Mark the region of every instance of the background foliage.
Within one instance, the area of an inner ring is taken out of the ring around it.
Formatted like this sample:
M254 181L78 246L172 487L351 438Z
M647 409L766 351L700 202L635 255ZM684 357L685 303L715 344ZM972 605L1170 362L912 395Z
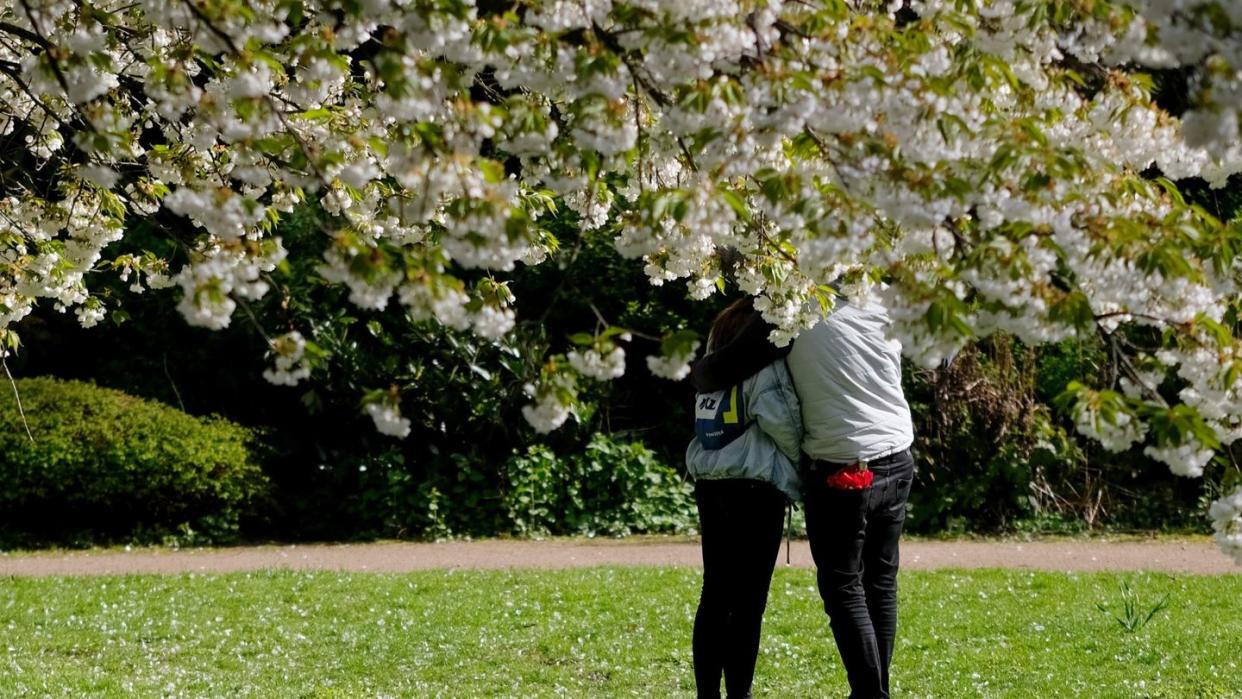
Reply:
M11 392L0 403L0 545L66 541L72 543L113 539L189 543L219 543L236 539L243 516L252 512L266 495L267 483L254 458L254 432L218 417L196 418L157 403L84 383L37 378L17 381L25 414L24 421Z
M46 374L93 381L200 415L222 414L262 434L262 463L272 493L245 523L245 534L258 538L305 539L571 534L613 535L691 530L696 524L692 496L682 476L682 455L691 431L691 389L634 366L619 380L583 386L583 410L567 428L546 436L536 436L520 415L524 384L538 368L548 346L589 325L704 330L724 299L703 303L688 300L682 287L650 287L638 263L617 256L607 231L580 236L572 219L562 223L560 260L520 271L515 284L540 315L520 318L517 332L498 345L408 322L399 310L363 313L344 300L342 290L315 280L315 241L322 235L306 217L283 230L295 255L273 276L280 292L246 310L258 320L215 332L189 327L155 291L99 327L84 330L71 318L43 308L22 325L27 348L9 362L18 375ZM917 420L919 481L912 497L910 529L922 533L1078 531L1094 528L1201 530L1204 499L1217 488L1214 479L1182 480L1140 453L1111 454L1074 434L1072 419L1054 404L1068 383L1107 369L1107 356L1097 342L1076 342L1031 349L1004 335L971 346L937 371L906 367L906 390ZM262 330L283 323L312 329L308 336L320 358L311 379L296 388L274 386L263 380ZM357 403L365 387L388 383L401 388L413 434L399 441L376 433ZM55 535L70 542L119 531L93 524ZM642 357L657 342L636 336L630 357ZM12 421L5 438L25 437ZM221 535L237 531L235 512ZM0 465L16 463L7 449Z
M694 525L692 497L680 474L692 389L654 377L638 366L621 381L583 386L584 408L568 428L538 439L521 415L524 383L538 370L548 345L601 320L640 327L706 326L714 307L688 300L681 288L650 286L639 265L618 256L606 231L580 237L572 220L561 226L562 259L522 271L519 291L540 298L539 316L519 318L519 330L497 345L464 333L448 333L430 324L411 324L400 309L364 313L345 300L346 291L318 280L314 271L326 242L309 212L281 230L294 254L272 277L280 291L246 310L260 323L237 323L221 332L189 327L158 291L133 300L127 313L91 329L81 329L74 318L44 308L21 324L25 348L8 362L16 375L48 375L92 380L198 414L218 413L262 430L266 453L263 466L273 486L273 499L248 526L252 535L295 540L384 536L460 536L505 533L624 533L684 530ZM322 359L311 379L296 388L273 386L263 379L263 327L279 327L283 322L303 328ZM406 389L402 413L412 421L412 435L401 441L377 433L357 402L365 387L389 384ZM631 345L655 352L658 341L636 337Z
M924 533L1011 532L1069 533L1094 529L1205 531L1203 515L1209 497L1217 494L1219 482L1211 476L1192 480L1171 475L1163 465L1143 455L1140 447L1114 454L1075 434L1072 416L1058 407L1056 399L1072 380L1101 371L1107 362L1097 343L1070 342L1033 349L1002 335L963 350L949 365L932 372L906 368L906 392L916 419L917 482L911 496L910 529Z

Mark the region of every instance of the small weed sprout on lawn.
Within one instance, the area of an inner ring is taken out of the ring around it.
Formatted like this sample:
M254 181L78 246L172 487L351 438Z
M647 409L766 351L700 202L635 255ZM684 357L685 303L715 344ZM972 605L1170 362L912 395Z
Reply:
M1120 614L1111 610L1102 603L1097 602L1096 606L1102 612L1111 616L1121 627L1125 632L1132 633L1139 631L1157 614L1168 607L1169 592L1165 594L1158 602L1145 612L1141 611L1137 595L1128 582L1124 580L1120 582L1122 610Z

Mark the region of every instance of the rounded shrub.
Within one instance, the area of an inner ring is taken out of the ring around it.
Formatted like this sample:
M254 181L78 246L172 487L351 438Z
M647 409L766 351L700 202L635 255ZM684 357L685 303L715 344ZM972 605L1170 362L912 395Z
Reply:
M87 383L43 377L17 380L24 421L14 392L6 389L0 400L0 545L56 542L74 544L122 540L192 543L221 543L237 537L240 520L267 491L267 482L253 454L254 436L250 430L218 417L198 418L165 405Z

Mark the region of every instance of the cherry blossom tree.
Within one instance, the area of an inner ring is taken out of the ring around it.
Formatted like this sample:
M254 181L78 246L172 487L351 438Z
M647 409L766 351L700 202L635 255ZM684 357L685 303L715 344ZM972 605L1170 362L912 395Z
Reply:
M1080 431L1119 451L1138 444L1181 476L1196 476L1242 434L1242 347L1237 338L1242 224L1217 220L1182 197L1175 182L1197 176L1218 187L1242 169L1242 5L1219 0L478 0L1 0L0 28L0 353L18 349L15 324L41 302L75 314L90 327L124 300L97 293L100 278L117 274L134 293L171 286L188 323L225 328L247 303L272 292L272 272L287 254L276 229L283 216L310 199L320 203L323 234L332 241L318 273L366 310L399 303L411 318L496 340L516 322L506 273L556 256L559 241L542 222L553 212L573 211L582 230L614 229L619 252L642 260L653 285L684 280L692 297L706 298L724 287L721 250L731 250L731 277L776 327L771 341L782 345L830 311L838 293L882 302L909 358L933 366L973 338L1004 331L1032 344L1093 335L1105 341L1117 369L1105 385L1074 385L1069 396ZM630 330L603 326L550 358L528 386L527 418L538 431L554 430L572 414L579 381L609 379L623 373ZM272 338L269 381L296 385L323 355L294 327ZM1153 103L1151 69L1188 69L1195 87L1191 110L1177 118ZM673 380L683 377L699 346L692 332L670 332L648 369ZM1242 486L1211 509L1221 546L1242 562ZM139 222L175 241L179 255L109 252ZM408 431L398 392L377 390L367 407L379 430L398 436ZM1181 388L1172 401L1158 386L1172 373Z

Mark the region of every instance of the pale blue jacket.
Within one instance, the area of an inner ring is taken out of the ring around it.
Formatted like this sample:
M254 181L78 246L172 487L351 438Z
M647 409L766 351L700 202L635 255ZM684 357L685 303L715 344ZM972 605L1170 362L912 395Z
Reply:
M792 501L802 501L801 483L798 475L803 431L800 406L789 371L783 359L770 364L741 383L746 415L751 422L743 433L718 450L705 449L697 437L689 444L686 454L687 470L693 478L710 480L727 479L751 479L770 482ZM695 397L697 406L704 394Z

